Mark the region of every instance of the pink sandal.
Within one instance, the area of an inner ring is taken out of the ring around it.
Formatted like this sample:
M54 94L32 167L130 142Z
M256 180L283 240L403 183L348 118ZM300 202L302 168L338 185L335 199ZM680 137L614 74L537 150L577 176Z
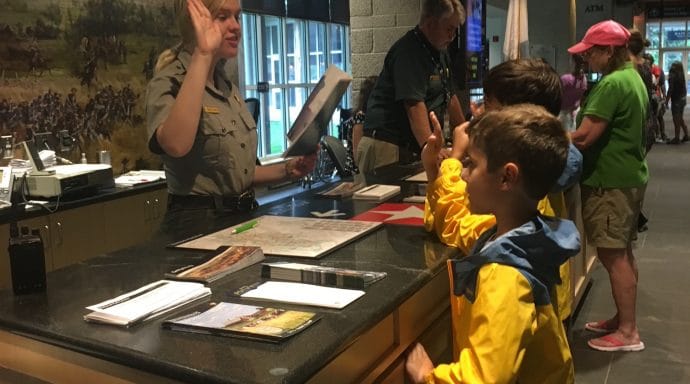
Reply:
M613 332L617 330L617 328L614 328L609 325L610 320L599 320L601 321L589 322L585 324L585 329L597 333L608 333Z
M588 346L598 351L612 352L623 351L628 352L637 351L641 351L645 349L645 345L642 341L632 344L626 344L622 341L611 334L600 337L588 341Z

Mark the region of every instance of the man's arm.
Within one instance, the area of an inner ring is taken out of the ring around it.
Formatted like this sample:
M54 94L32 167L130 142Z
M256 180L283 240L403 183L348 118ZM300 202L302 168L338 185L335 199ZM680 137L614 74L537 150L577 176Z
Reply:
M586 114L577 130L571 133L571 138L573 145L579 149L583 150L591 146L595 142L596 142L606 129L608 125L608 121L596 116Z
M359 124L354 124L352 130L352 143L353 147L352 147L354 158L356 159L357 150L362 137L363 137L363 124L361 123L357 123Z
M425 103L422 101L405 100L404 105L410 124L412 132L420 148L423 147L431 133L431 129L429 124L428 113Z
M464 112L456 95L453 95L450 100L449 106L448 107L450 127L455 127L465 122Z

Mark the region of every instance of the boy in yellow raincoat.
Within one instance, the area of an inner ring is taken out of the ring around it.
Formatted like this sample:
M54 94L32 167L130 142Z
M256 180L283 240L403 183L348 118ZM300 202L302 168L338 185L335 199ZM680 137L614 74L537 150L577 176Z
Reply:
M521 104L486 113L474 120L466 127L468 147L464 154L462 177L466 184L472 213L495 216L495 224L483 232L466 258L448 261L452 290L451 303L455 362L434 367L421 343L412 347L406 362L406 370L415 383L574 383L572 359L563 326L551 302L550 292L559 279L559 266L580 250L579 232L571 221L543 216L536 211L539 201L544 198L561 174L567 159L569 140L557 118L541 107L529 104ZM426 145L438 151L443 143L440 125L432 113L434 132Z
M495 224L495 218L491 215L477 215L469 213L465 183L459 178L462 168L460 157L465 148L466 143L454 138L453 149L449 157L442 162L440 167L434 162L424 165L429 182L425 207L425 228L429 231L435 231L443 243L459 248L466 255L482 233ZM484 81L485 109L489 111L520 103L529 103L542 106L555 116L559 114L561 103L561 84L559 75L545 61L532 59L508 61L496 66L489 71ZM581 171L582 156L576 148L570 145L566 166L555 187L548 196L539 202L538 209L543 215L567 218L562 190L577 182ZM560 268L561 281L556 287L556 301L559 318L564 322L572 312L572 295L569 263L564 263ZM429 148L425 148L424 152L429 152Z

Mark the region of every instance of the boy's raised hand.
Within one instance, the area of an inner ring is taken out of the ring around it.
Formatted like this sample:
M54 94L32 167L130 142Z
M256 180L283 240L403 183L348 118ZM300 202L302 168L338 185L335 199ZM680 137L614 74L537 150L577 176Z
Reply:
M438 161L444 145L443 135L440 124L434 112L430 112L429 115L430 120L433 129L433 133L428 138L426 143L422 149L421 154L421 158L429 183L432 183L438 175L439 164Z
M453 143L451 152L449 156L459 160L463 158L467 148L469 144L469 138L467 134L466 129L469 125L469 121L455 127L453 131Z

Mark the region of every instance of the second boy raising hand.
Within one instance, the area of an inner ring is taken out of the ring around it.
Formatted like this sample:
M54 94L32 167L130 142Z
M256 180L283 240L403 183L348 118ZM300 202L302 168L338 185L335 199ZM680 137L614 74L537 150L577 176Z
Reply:
M469 124L469 121L455 127L453 133L452 147L448 149L444 147L444 140L441 126L434 112L430 112L429 117L432 127L432 133L428 138L421 152L421 160L430 183L437 178L440 162L447 158L454 158L461 161L469 143L469 139L465 130Z

